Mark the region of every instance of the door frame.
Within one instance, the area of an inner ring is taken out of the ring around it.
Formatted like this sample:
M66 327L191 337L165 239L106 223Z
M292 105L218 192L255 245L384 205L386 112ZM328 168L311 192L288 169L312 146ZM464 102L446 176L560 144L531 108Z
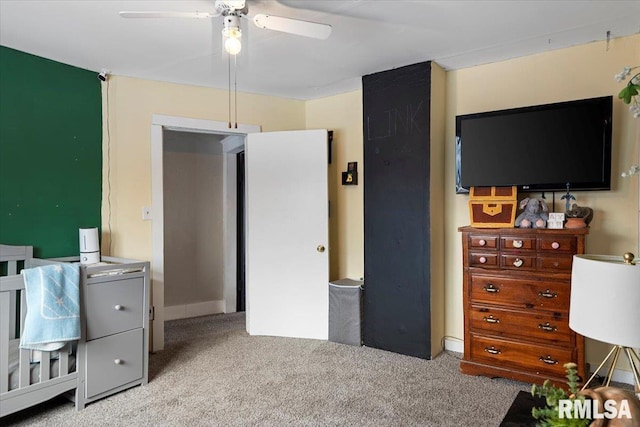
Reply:
M224 256L224 284L225 312L234 312L236 308L236 211L236 170L235 155L244 149L246 134L261 132L259 125L238 124L237 128L229 129L227 122L222 122L166 115L152 115L151 132L152 241L151 276L151 305L153 312L151 343L150 347L153 352L164 349L164 230L163 135L163 130L194 133L220 134L228 136L221 141L223 152L223 240L225 245Z

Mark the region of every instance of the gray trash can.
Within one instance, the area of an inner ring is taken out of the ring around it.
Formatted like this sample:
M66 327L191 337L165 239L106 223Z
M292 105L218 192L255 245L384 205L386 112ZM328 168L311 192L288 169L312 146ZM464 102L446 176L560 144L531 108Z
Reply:
M362 320L361 309L362 293L364 282L359 280L347 279L341 279L329 283L329 341L358 346L362 345L361 336L361 328Z

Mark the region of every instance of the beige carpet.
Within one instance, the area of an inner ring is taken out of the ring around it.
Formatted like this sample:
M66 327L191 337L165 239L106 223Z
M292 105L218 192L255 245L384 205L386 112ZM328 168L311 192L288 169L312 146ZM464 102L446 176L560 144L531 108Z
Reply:
M60 398L0 420L0 425L82 426L405 426L498 426L519 390L529 390L529 385L508 380L466 376L458 372L459 354L446 352L429 361L370 348L349 346L325 341L249 336L245 330L243 313L171 321L166 323L166 350L150 356L150 383L144 387L136 387L88 405L85 410L76 412L72 403Z

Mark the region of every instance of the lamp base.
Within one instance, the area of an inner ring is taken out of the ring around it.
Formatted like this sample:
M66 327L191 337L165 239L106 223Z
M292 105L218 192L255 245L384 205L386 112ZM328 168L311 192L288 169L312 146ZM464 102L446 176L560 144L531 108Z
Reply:
M640 371L638 367L640 364L640 358L637 353L633 348L616 345L612 349L582 388L584 391L609 359L613 358L613 359L608 369L607 374L603 383L604 386L609 386L615 368L621 351L625 353L629 362L634 378L635 393L640 399Z

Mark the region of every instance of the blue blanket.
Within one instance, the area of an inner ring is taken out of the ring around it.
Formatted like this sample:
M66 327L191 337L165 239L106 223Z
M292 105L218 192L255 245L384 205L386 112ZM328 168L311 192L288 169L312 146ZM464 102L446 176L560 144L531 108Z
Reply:
M56 264L22 270L25 282L27 309L24 328L20 343L20 348L47 351L60 349L69 341L80 339L79 271L79 266L75 264Z

